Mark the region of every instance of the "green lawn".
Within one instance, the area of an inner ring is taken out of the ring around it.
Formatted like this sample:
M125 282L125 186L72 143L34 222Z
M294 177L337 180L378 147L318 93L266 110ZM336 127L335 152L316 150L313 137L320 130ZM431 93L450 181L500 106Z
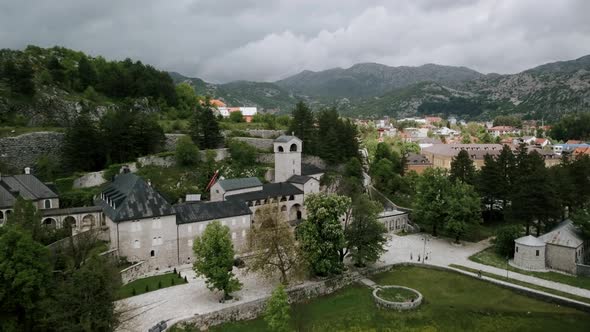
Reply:
M564 297L583 302L590 304L590 299L583 297L574 295L556 290L548 288L525 282L507 277L494 274L482 271L482 275L491 278L512 283L521 286L529 288ZM479 270L455 264L451 264L450 266L465 271L474 273L478 273Z
M399 302L406 302L418 298L417 294L409 290L400 288L386 288L380 289L377 293L378 297L388 301Z
M590 290L590 277L568 275L556 272L536 272L528 271L509 266L508 267L509 271L517 272L523 274L532 276L551 281L567 284L573 286ZM493 246L469 257L470 260L478 263L492 266L503 269L507 269L506 259L502 257L495 252Z
M135 295L146 293L146 286L148 287L148 291L153 291L159 289L159 284L162 283L160 288L164 288L172 286L186 283L184 279L179 277L178 274L170 273L161 275L155 276L139 279L122 286L118 293L118 298L121 299L133 296L133 289L135 289Z
M581 311L536 300L492 284L453 272L417 267L401 267L388 272L374 276L373 280L382 285L393 284L401 285L416 289L424 295L425 301L417 310L402 312L377 308L372 299L371 289L358 285L348 287L328 296L312 300L307 303L294 305L292 311L292 326L295 331L569 331L590 331L590 315ZM259 318L251 321L226 324L210 329L214 331L267 331L264 320Z

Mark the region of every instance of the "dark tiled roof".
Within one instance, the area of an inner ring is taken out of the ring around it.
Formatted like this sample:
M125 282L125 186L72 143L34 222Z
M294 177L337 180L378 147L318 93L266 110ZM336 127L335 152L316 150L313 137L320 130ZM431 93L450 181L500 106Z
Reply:
M0 208L5 208L12 207L15 203L16 199L15 198L5 186L0 182Z
M43 216L56 216L78 214L86 213L101 212L103 207L99 206L90 206L88 207L78 207L58 209L50 209L40 210L40 211Z
M299 175L292 175L287 181L287 182L300 184L304 184L308 182L309 180L313 179L315 179L309 176Z
M254 177L250 177L248 178L225 179L219 181L220 186L226 191L236 190L254 187L262 186L262 182L258 178Z
M315 174L324 173L324 170L312 164L301 163L301 171L302 175L311 175Z
M105 188L102 193L115 207L99 197L94 203L103 208L104 213L112 220L116 222L154 217L171 215L175 214L173 207L152 187L137 175L130 173L125 173L117 176L114 181Z
M24 199L31 200L47 199L52 198L58 198L57 194L35 176L31 174L18 174L20 175L6 176L2 176L0 180L4 185L5 189L7 189L11 192L18 192Z
M180 224L196 222L212 220L237 216L247 215L252 214L248 206L244 201L234 200L228 201L206 202L191 202L174 205L177 215L177 224Z
M263 190L244 193L230 196L226 196L226 199L230 200L240 200L247 201L265 199L271 197L275 197L295 195L303 194L303 191L293 185L293 184L285 182L278 183L269 183L263 185Z
M300 139L295 136L286 135L282 135L277 138L276 138L274 142L281 143L285 143L290 141L294 139L301 141L300 140Z

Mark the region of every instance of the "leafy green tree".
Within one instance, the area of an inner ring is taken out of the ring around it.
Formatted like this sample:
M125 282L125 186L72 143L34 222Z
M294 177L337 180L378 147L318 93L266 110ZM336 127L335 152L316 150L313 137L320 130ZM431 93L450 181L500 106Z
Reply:
M315 121L314 116L310 108L303 101L299 101L296 105L292 113L292 120L289 126L288 131L296 136L303 141L303 152L309 154L313 154L316 148L316 140Z
M344 231L339 219L343 216L350 205L350 198L337 195L330 195L321 193L309 195L306 199L307 218L298 228L298 236L303 254L311 269L313 275L324 276L341 273L343 268L343 264L340 258L340 250L345 247Z
M557 140L566 141L570 139L583 140L590 140L590 112L580 112L578 113L563 116L559 122L552 126L549 136Z
M451 186L447 194L447 207L448 211L444 222L446 230L455 237L455 242L460 244L460 239L470 228L475 226L481 222L480 199L472 186L462 182L454 182Z
M181 118L189 118L196 110L199 104L199 100L197 96L193 87L184 81L183 83L176 85L175 90L178 97L178 104L179 114Z
M429 168L424 171L417 185L416 195L413 206L413 217L420 223L431 227L433 236L437 236L440 228L444 227L444 223L448 212L447 197L447 190L451 187L451 183L447 176L446 171L436 168Z
M522 227L519 225L508 225L501 228L496 232L496 236L494 240L494 248L497 253L503 257L513 257L515 244L513 241L522 236Z
M43 314L43 307L42 302L47 295L51 284L51 266L49 262L49 250L34 240L29 233L14 225L6 225L0 232L0 331L34 331Z
M256 164L257 151L256 148L251 145L241 141L235 140L231 140L228 145L232 163L236 163L239 168L250 167Z
M92 86L88 86L84 91L83 94L84 98L92 102L97 102L100 100L100 96Z
M571 218L573 222L578 228L582 233L585 239L590 239L590 212L588 208L582 208L584 209L579 209L574 212L571 216Z
M198 148L192 141L189 136L182 136L178 141L176 145L175 155L176 161L179 165L186 166L192 166L197 164L200 157Z
M213 112L208 100L207 99L204 106L199 103L196 111L191 118L189 131L193 142L198 145L200 149L215 149L223 142L223 138L220 132L218 121Z
M229 121L231 122L238 123L243 122L245 121L241 111L236 111L234 112L230 112L229 117Z
M470 184L474 184L475 180L476 172L475 166L467 151L465 150L461 150L456 157L453 158L451 162L450 177L451 181L460 181L464 183Z
M286 285L289 281L289 278L299 271L302 264L300 251L297 245L291 228L285 220L283 213L279 211L278 206L265 206L258 209L256 214L257 222L251 229L248 234L248 241L250 250L253 254L249 266L250 270L256 272L260 272L265 276L270 277L279 272L281 277L281 282Z
M288 297L286 293L283 285L279 285L273 292L266 304L264 315L264 319L268 326L270 331L277 332L284 332L291 331L290 324L290 306L288 301Z
M102 141L100 133L95 122L91 120L87 113L82 113L66 128L62 150L62 159L67 168L72 171L91 171L101 169L105 162L103 146L96 143Z
M44 322L47 328L59 331L114 331L118 324L118 315L116 311L114 302L117 298L117 292L121 283L119 271L107 258L94 254L85 259L83 264L76 269L68 269L62 275L63 279L58 282L57 288L52 292L56 295L49 301L48 315Z
M369 263L374 263L385 251L384 246L387 240L386 235L387 231L384 225L377 220L378 214L382 210L382 206L376 202L372 201L365 193L357 197L352 204L352 221L345 231L346 242L356 266L362 267Z
M30 63L27 61L17 64L11 59L4 61L3 72L3 76L5 77L10 88L13 93L22 94L28 96L34 95L35 91L35 85L33 80L34 76L34 71Z
M207 225L202 235L196 238L193 247L195 259L193 267L198 276L205 276L207 287L211 290L216 289L224 292L224 299L231 299L230 293L241 289L241 284L232 271L235 253L232 241L230 237L228 226L222 226L219 221L215 221Z

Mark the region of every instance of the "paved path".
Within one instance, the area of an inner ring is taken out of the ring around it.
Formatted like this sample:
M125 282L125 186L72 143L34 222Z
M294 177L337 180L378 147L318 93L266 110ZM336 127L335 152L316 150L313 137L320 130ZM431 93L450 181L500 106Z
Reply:
M122 317L123 323L117 331L147 331L150 327L163 320L169 321L169 325L194 315L215 311L231 304L218 303L222 294L212 292L207 289L202 278L196 278L189 264L179 268L183 276L187 274L188 284L171 287L128 298L117 302L117 308L123 312ZM413 234L405 236L392 236L387 245L387 251L375 265L387 265L404 262L417 262L419 255L421 262L426 255L428 264L443 266L454 264L461 265L499 275L505 276L507 271L469 261L468 257L490 246L488 240L477 243L466 243L462 246L454 246L449 239L439 238L432 238L423 234ZM235 270L239 279L244 285L243 289L235 294L241 301L249 301L267 297L279 281L269 281L253 274L245 274L243 270ZM590 298L590 291L513 272L508 272L511 278L576 295ZM424 241L426 237L426 246Z

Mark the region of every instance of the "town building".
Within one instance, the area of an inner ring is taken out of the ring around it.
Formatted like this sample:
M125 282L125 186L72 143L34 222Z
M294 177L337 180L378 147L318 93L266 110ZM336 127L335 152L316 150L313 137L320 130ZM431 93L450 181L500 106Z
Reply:
M433 166L432 162L428 158L423 155L413 153L409 153L406 157L406 162L405 164L406 172L410 171L414 171L419 174L423 173L425 169L430 168Z
M509 126L496 126L492 127L487 129L487 130L493 137L497 137L505 135L515 135L517 136L521 134L521 130L517 128Z
M509 263L516 267L528 270L545 271L550 269L575 274L577 273L577 266L583 264L588 258L589 242L585 241L576 227L571 220L565 220L559 224L549 232L538 237L529 235L515 240L514 259Z

